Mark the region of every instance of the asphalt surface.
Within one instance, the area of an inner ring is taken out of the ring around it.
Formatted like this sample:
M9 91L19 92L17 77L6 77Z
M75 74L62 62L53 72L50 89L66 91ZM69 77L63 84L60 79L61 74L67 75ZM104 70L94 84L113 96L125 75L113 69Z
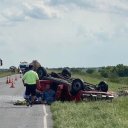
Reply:
M20 75L16 75L17 79L17 81L15 81L15 77L16 76L11 76L11 80L12 78L15 82L14 86L14 88L10 88L10 86L13 84L6 84L6 77L4 78L0 78L0 127L3 128L52 128L53 126L52 118L50 110L50 106L44 105L33 105L32 107L28 107L24 105L13 105L14 102L18 100L23 100L24 91L25 89L23 85L22 80L20 77Z

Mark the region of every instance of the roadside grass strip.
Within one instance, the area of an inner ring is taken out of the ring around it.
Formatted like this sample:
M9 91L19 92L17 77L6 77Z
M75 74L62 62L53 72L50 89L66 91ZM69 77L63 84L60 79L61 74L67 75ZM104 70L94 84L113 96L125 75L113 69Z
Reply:
M128 128L128 97L120 97L116 99L115 99L111 102L103 101L79 102L81 103L67 102L63 102L65 103L59 102L55 102L51 107L51 108L53 115L54 124L54 128Z
M0 72L0 78L7 76L9 76L14 74L16 73L8 72Z

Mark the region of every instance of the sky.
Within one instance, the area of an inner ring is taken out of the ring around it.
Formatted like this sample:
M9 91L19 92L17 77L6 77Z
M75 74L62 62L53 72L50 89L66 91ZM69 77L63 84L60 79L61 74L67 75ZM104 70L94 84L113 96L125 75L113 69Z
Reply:
M18 66L20 62L25 61L29 63L33 60L38 60L42 66L51 68L56 67L91 67L112 66L120 64L128 65L128 0L0 0L0 57L3 61L3 67Z

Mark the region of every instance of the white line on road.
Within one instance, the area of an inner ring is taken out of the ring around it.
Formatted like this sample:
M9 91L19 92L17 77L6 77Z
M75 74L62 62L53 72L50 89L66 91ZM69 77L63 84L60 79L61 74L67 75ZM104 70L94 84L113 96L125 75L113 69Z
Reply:
M46 106L44 105L43 105L44 117L44 128L47 128L47 118L48 114L46 110Z

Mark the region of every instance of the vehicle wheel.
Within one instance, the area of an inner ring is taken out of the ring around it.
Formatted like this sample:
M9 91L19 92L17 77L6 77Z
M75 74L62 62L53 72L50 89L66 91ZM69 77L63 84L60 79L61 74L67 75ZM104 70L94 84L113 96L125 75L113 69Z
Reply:
M98 85L98 90L103 92L107 92L108 90L108 86L106 82L105 81L101 81Z
M62 71L62 75L70 78L71 77L71 73L70 69L66 68L65 67Z
M44 76L47 76L47 72L45 68L44 67L40 67L37 69L37 73L38 75L40 80L43 79Z
M84 85L83 81L79 79L76 79L72 81L72 83L71 90L72 94L77 94L79 91L84 89Z

